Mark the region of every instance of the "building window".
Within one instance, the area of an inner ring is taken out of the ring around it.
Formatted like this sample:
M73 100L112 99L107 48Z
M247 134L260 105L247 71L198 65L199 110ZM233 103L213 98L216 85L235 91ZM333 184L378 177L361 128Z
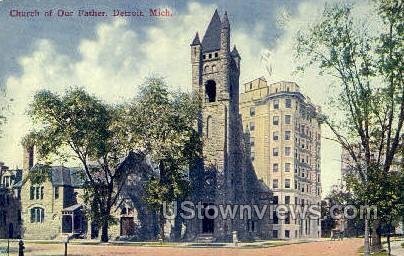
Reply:
M250 116L255 116L255 107L250 107Z
M291 135L291 131L285 131L285 140L290 140Z
M33 207L35 208L31 208L31 223L43 223L44 221L44 209L40 207Z
M274 205L278 205L278 196L274 196L273 199L273 203Z
M278 131L274 131L276 132L273 132L273 140L278 140L279 136L279 132Z
M216 72L217 71L216 66L217 65L212 65L212 72Z
M290 231L289 230L285 230L285 238L290 238ZM289 224L288 222L287 224Z
M255 126L254 122L250 122L250 131L254 131L255 130Z
M54 195L55 199L58 199L59 197L59 187L55 187L54 190Z
M249 83L249 86L250 90L253 88L252 83Z
M248 220L247 225L248 231L251 232L257 232L257 228L256 221L250 220Z
M285 147L285 156L290 156L291 152L291 147Z
M285 163L285 172L290 172L290 168L291 164L289 163Z
M278 163L274 163L273 166L273 172L277 172L279 168L279 164Z
M253 150L251 153L251 161L254 161L255 159L255 153Z
M41 186L31 186L30 189L30 200L34 200L34 199L38 200L39 199L43 199L44 195L44 188L43 186L39 187Z
M295 181L295 187L296 191L298 188L298 184L296 180ZM296 197L296 199L297 199L297 198Z
M204 53L203 55L203 59L206 59L206 55Z
M215 56L216 59L218 57L218 53L216 51Z
M250 137L250 146L252 149L255 145L255 138L254 137Z
M273 116L273 125L278 125L279 123L279 116Z
M32 185L30 188L30 200L33 200L34 199L35 189Z
M285 115L285 124L290 124L291 122L291 115Z
M292 105L291 99L286 99L285 102L285 107L287 108L291 108L291 104Z
M210 116L208 116L206 123L206 134L207 138L211 138L212 136L212 117Z
M290 204L290 196L285 196L285 204L288 205Z
M3 179L3 183L6 188L9 188L11 185L11 180L10 176L4 176Z
M278 101L277 99L273 101L273 105L274 109L279 109L279 99Z
M290 179L285 179L285 188L290 188Z
M273 182L273 189L277 189L279 187L278 184L278 179L274 179Z
M279 149L277 148L273 148L273 156L278 156L279 154Z
M273 230L273 238L278 238L278 230ZM274 218L274 224L278 224L276 223L275 222L275 216ZM277 221L277 218L276 219Z
M210 52L209 57L210 60L212 58L212 54Z
M278 224L279 222L278 217L276 209L274 212L273 210L273 224Z
M205 92L206 96L205 101L208 102L215 102L216 100L216 85L215 81L211 80L208 80L205 87Z

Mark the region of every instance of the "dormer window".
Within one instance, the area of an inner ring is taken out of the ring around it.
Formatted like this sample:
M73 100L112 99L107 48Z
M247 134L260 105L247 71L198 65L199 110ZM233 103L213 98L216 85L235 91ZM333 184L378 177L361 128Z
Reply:
M218 57L218 53L216 51L215 56L216 59Z
M209 57L210 60L212 58L212 54L210 52Z

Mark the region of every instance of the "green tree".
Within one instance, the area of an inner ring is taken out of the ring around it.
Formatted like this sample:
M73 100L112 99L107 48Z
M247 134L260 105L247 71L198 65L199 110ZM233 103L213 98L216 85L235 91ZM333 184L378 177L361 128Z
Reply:
M66 160L75 159L80 161L84 170L85 186L85 199L91 207L93 220L101 227L101 241L105 242L109 241L108 232L109 225L114 222L111 211L118 199L128 173L121 171L118 167L121 159L129 155L132 149L128 139L127 130L124 126L124 110L121 106L105 104L80 88L73 88L65 91L63 97L46 90L42 90L35 94L33 102L29 105L29 114L33 121L35 129L25 138L25 144L34 144L42 160L47 163L57 157Z
M317 66L322 73L334 76L339 85L337 88L338 94L332 105L343 114L343 122L335 118L323 116L322 120L333 132L336 140L349 154L352 159L353 167L348 178L349 187L361 203L367 205L375 205L383 215L393 216L400 204L394 204L400 192L398 187L394 186L395 179L391 171L399 148L403 146L404 97L403 72L403 43L404 13L402 1L382 0L373 2L375 22L382 29L377 33L369 29L368 22L353 14L353 6L341 3L326 6L320 21L307 29L298 32L297 41L297 56L300 61L308 60L301 66L303 70L309 66ZM377 219L372 222L372 248L376 251L381 250L381 242L379 230L380 224L386 219L378 215ZM365 218L365 255L369 255L368 229L368 220ZM398 172L399 177L403 172Z
M196 158L200 156L201 148L201 144L198 133L195 126L199 111L199 102L196 97L186 93L176 92L170 92L164 80L160 78L149 78L143 85L138 96L130 105L129 118L129 126L131 126L131 133L139 137L132 137L132 142L135 148L141 148L152 160L159 172L159 176L151 180L146 188L147 192L147 196L146 200L151 208L159 212L159 217L160 235L163 240L165 236L164 225L166 221L163 211L163 203L166 203L183 200L188 194L190 190L190 184L188 178L188 170L189 166ZM179 219L177 219L177 227Z

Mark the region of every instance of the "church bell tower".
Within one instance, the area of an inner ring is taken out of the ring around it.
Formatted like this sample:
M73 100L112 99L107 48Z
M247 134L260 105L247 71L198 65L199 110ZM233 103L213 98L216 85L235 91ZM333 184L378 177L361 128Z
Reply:
M237 203L237 198L242 198L242 188L236 184L242 184L240 141L241 135L238 131L240 126L239 111L239 91L240 57L235 46L230 52L230 25L226 11L221 19L216 9L201 42L197 32L191 45L192 79L192 90L201 96L202 108L199 119L198 128L203 140L203 163L197 174L196 185L199 191L195 192L196 198L204 203L205 207L209 205L232 204ZM234 229L232 221L219 218L212 220L203 219L200 223L196 223L196 232L205 233L212 233L214 237L220 239L228 237Z

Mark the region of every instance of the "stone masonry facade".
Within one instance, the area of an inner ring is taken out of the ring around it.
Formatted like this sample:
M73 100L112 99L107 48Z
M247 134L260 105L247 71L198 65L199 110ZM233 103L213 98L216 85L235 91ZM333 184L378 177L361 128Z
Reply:
M198 124L198 129L203 139L203 158L200 163L191 170L191 180L193 184L193 199L195 203L202 202L205 206L214 205L268 204L271 197L271 192L257 177L254 171L246 148L239 109L239 96L240 56L235 46L230 52L230 25L226 12L221 20L216 10L201 42L197 33L191 45L192 81L193 92L201 95L202 107ZM197 219L188 224L188 239L194 239L203 234L211 235L213 241L228 241L232 239L233 232L237 232L238 239L249 240L259 237L268 239L272 236L270 218L248 220L244 219L225 219L220 215L210 223L205 218L201 220Z

